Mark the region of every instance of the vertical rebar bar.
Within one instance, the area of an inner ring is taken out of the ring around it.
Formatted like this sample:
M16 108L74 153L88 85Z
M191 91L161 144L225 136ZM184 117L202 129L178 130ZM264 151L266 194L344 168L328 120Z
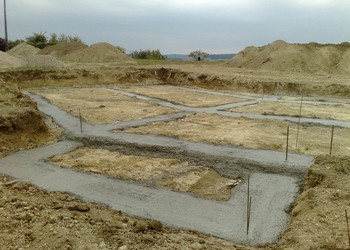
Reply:
M79 109L79 117L80 125L80 129L81 133L83 133L82 122L82 118L80 108Z
M247 215L246 213L247 217L246 219L247 225L247 230L246 232L248 236L249 231L250 215L250 175L248 175L247 180Z
M345 213L347 228L348 240L349 246L350 248L350 235L349 220L347 211L345 208Z
M330 144L330 157L332 154L333 143L334 133L334 125L332 125L331 139Z
M249 196L249 202L248 211L248 215L247 219L248 217L247 223L248 221L247 226L247 233L248 235L250 226L251 212L252 198L253 197Z
M288 156L289 144L289 124L287 127L287 134L286 149L286 156L285 160L287 161L288 160Z
M295 149L298 150L298 142L299 136L300 124L302 109L303 102L303 98L304 94L302 90L301 94L300 109L299 108L298 123L297 131L296 140L296 144Z

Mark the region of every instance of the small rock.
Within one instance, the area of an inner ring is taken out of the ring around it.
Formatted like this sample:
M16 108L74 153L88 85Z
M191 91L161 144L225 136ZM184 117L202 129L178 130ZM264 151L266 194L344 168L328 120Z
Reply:
M55 202L54 202L52 206L53 209L57 210L63 208L63 205L61 203Z
M205 240L201 239L199 241L200 244L205 244L207 242Z
M3 185L7 187L13 185L18 181L14 180L12 181L10 181L3 184Z
M164 225L160 222L158 221L152 221L148 222L148 225L151 230L160 231L162 230L163 226Z
M119 246L118 250L128 250L128 247L125 245L120 247Z
M149 243L149 244L154 242L154 239L152 235L146 234L142 236L142 242Z
M148 226L145 222L139 221L138 221L135 226L135 231L136 233L143 232L147 231L148 227Z
M28 190L31 185L30 183L15 183L12 187L13 189L22 190Z
M86 212L90 211L90 207L84 204L79 204L76 206L76 210L80 212Z
M88 206L84 204L75 204L70 206L69 205L68 210L73 211L86 212L90 211L90 210L89 206Z

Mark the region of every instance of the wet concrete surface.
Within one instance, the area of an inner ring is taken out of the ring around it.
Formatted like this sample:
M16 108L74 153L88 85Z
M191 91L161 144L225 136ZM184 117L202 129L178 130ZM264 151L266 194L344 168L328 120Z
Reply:
M85 137L95 141L99 136L99 140L103 140L109 143L124 143L135 144L146 147L161 147L180 154L186 152L194 152L201 155L197 157L216 157L218 162L223 158L224 160L231 159L232 165L226 166L225 169L220 168L218 171L226 176L233 177L231 173L235 173L239 167L244 168L247 166L258 166L261 171L272 173L281 173L289 175L297 175L301 176L306 174L308 167L313 163L313 157L299 154L289 153L287 162L285 159L285 153L279 151L261 150L257 150L239 147L220 145L215 145L185 141L174 138L162 136L136 134L120 132L116 133L105 129L117 128L118 124L104 125L93 125L86 123L83 124L83 133L80 133L79 119L74 117L50 103L40 96L30 95L32 99L36 101L38 106L41 111L55 120L55 122L71 133L75 135L74 139L81 140ZM141 124L155 118L146 118L136 121ZM174 118L181 117L182 114L167 115L169 119ZM127 128L128 122L124 122L123 127ZM130 121L130 126L135 126L134 122Z
M65 128L68 138L74 138L75 141L62 141L56 144L31 150L19 152L4 158L0 159L0 172L23 181L29 181L38 186L47 190L69 192L89 201L99 202L108 205L113 209L120 210L128 214L145 218L159 220L170 226L192 229L244 244L262 244L275 241L288 222L288 216L285 211L290 205L298 191L298 185L302 180L313 161L313 157L295 154L289 154L289 160L285 162L285 153L276 151L256 150L236 147L187 142L172 138L160 136L110 132L111 129L133 127L156 121L166 121L180 118L192 112L201 112L206 109L191 108L173 104L156 99L142 96L136 96L137 98L176 108L184 112L168 115L115 124L93 125L83 122L83 133L80 132L79 119L70 115L39 96L27 93L38 105L41 112L53 118L55 122ZM83 173L79 171L52 166L46 161L49 157L70 151L86 143L100 142L128 147L135 146L141 149L153 148L174 156L184 154L204 160L209 159L216 163L218 172L227 176L236 176L239 169L245 169L244 175L250 173L250 177L252 202L250 232L246 234L246 223L247 183L243 183L234 189L231 199L227 202L212 201L200 199L187 194L144 186L133 182L129 182L100 175ZM220 113L218 107L206 108L207 112ZM251 100L247 103L252 103L257 100ZM125 92L129 96L136 95Z
M57 144L16 153L7 157L0 159L0 173L14 177L22 181L30 182L37 186L50 191L68 192L80 197L85 200L105 204L116 210L120 210L128 214L149 219L159 220L170 226L196 230L236 242L246 244L261 244L277 240L279 233L287 225L288 217L284 211L293 200L298 187L296 178L270 174L252 173L250 179L250 193L252 197L250 232L246 234L246 222L247 182L234 189L231 199L227 202L222 202L199 199L188 194L162 189L152 188L135 183L95 174L89 174L69 169L52 166L43 160L55 155L67 153L82 144L70 141L62 141Z

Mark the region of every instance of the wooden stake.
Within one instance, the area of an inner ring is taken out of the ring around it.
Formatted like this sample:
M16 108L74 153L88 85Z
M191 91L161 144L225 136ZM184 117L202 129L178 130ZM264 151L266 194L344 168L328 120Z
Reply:
M303 91L301 94L300 108L299 111L298 122L297 133L296 140L296 144L295 149L298 150L298 141L299 137L300 123L302 110L303 98Z
M348 238L349 248L350 246L350 231L349 224L349 220L346 208L345 210L345 214L347 226L347 230Z
M79 115L80 125L80 129L81 133L83 133L82 124L82 118L80 108L79 109Z
M331 139L330 146L330 157L332 154L333 141L334 133L334 125L332 125Z
M287 127L287 134L286 149L286 156L285 160L287 161L288 160L288 156L289 144L289 124Z

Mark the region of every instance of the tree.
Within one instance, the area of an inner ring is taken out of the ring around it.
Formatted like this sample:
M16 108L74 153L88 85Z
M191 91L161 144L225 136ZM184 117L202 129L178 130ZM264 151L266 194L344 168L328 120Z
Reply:
M189 55L189 57L194 58L192 59L200 61L208 57L209 55L208 53L204 52L201 50L195 50L197 51L192 51Z
M58 38L58 43L64 42L68 42L68 43L72 42L83 43L83 41L79 38L81 37L75 36L66 35L62 33L61 33Z
M71 36L63 34L57 35L56 33L52 33L49 38L44 34L47 32L41 32L39 33L35 33L34 32L32 36L26 38L26 42L32 45L41 49L45 48L47 46L51 45L55 45L62 42L72 42L83 43L81 39L77 36Z
M2 38L0 38L0 51L5 51L6 49L6 40Z
M118 46L116 46L116 48L125 54L126 54L126 49L122 47Z
M33 35L29 37L26 38L26 41L30 44L36 47L41 49L45 48L48 44L48 40L45 34L45 32L42 32L38 33L33 33Z
M55 45L59 42L58 37L56 33L52 33L50 36L50 38L48 42L50 46Z

